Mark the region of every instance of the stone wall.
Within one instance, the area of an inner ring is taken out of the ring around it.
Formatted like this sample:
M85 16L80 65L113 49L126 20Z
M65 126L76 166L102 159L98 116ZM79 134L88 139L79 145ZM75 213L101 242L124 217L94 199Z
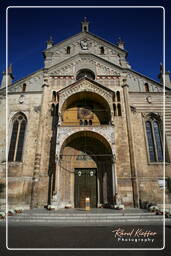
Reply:
M25 114L27 119L27 123L24 143L24 147L22 159L22 162L8 162L8 189L9 207L14 206L19 204L29 208L31 191L33 170L34 166L35 151L37 139L38 129L38 125L40 109L41 101L41 94L39 93L24 94L24 100L21 104L19 101L21 95L17 93L13 93L8 96L9 108L9 114L8 139L10 143L10 139L12 128L12 118L16 113L21 112ZM5 135L6 129L5 124L6 122L0 124L1 134ZM1 168L3 168L3 172L1 177L5 175L5 163L1 162ZM2 114L1 112L1 116L5 118L5 113L4 109ZM4 144L3 147L4 150Z
M146 137L145 120L147 114L151 112L158 113L163 120L163 110L164 106L163 101L163 94L155 93L130 93L130 105L133 106L131 116L133 133L135 158L136 162L136 166L138 175L138 183L140 194L140 199L143 201L147 201L157 203L162 203L163 199L163 189L160 188L159 184L159 180L164 178L164 168L163 163L157 162L153 163L149 162L148 153L148 146ZM171 176L171 165L168 163L166 163L166 177ZM169 137L166 137L167 143L166 150L168 149L170 155L170 149L168 146L170 142ZM166 189L166 202L169 203L169 195ZM150 101L148 103L148 97L150 97Z

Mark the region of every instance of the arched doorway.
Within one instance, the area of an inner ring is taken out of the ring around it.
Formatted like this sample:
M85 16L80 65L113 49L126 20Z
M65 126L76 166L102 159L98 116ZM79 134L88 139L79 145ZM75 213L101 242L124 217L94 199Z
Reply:
M108 207L113 204L113 181L114 183L112 171L113 159L112 151L110 146L106 139L101 135L95 132L91 131L81 131L75 133L67 138L63 144L60 153L59 165L60 169L59 182L61 197L61 201L63 205L68 203L77 208L84 208L85 204L85 198L90 196L90 204L92 208L103 206Z

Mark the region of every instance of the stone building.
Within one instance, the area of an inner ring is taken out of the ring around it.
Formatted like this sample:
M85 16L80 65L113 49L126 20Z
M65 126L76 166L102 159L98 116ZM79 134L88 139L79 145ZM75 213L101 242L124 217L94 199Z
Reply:
M60 208L68 206L81 208L85 205L85 197L90 197L91 207L108 207L116 203L116 199L127 207L138 207L144 202L162 203L163 193L163 162L165 158L165 165L166 179L171 177L171 84L168 72L164 74L161 64L159 77L161 84L133 70L127 60L128 53L124 48L124 42L119 40L117 46L89 32L89 23L86 19L80 24L83 31L55 45L51 37L47 42L47 48L43 52L45 67L13 83L12 67L10 66L7 72L4 72L0 91L0 132L1 136L0 145L0 172L1 182L5 182L5 169L7 163L8 175L8 201L10 206L21 205L26 208L33 207L42 207L48 204L53 204ZM5 156L6 115L5 117L6 101L8 108L8 162ZM163 81L165 77L165 89L166 109L164 117L163 98ZM166 191L166 202L170 203L171 199L168 188ZM166 140L164 158L163 149L163 139L164 135ZM6 78L8 82L8 100L6 96ZM4 202L1 196L1 205Z

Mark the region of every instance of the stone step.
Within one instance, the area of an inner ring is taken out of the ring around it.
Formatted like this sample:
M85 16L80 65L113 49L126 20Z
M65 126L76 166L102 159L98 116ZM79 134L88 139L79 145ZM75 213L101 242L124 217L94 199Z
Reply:
M27 213L23 213L23 214L11 216L9 216L9 218L14 217L23 217L21 216L28 217L51 217L49 216L58 217L77 217L81 216L86 217L104 217L102 216L109 217L118 217L122 216L126 217L133 216L137 216L135 217L142 216L144 217L149 216L156 216L155 213L125 213L109 213L105 214L89 213L75 213L77 214L70 213L66 214L56 213L37 213L31 214Z
M136 217L130 218L124 218L126 217L120 218L95 218L77 218L59 218L34 218L12 218L8 220L8 223L40 223L44 224L51 223L58 225L65 225L74 224L80 225L89 224L93 225L107 224L126 223L130 222L139 223L162 223L163 219L163 217L161 216L155 216L157 217L149 218L134 218ZM167 221L168 223L168 218Z
M148 218L81 218L83 217L77 218L67 218L63 217L65 218L15 218L9 219L9 222L13 221L22 222L34 222L38 221L47 222L79 222L81 223L83 221L87 222L91 221L90 222L94 221L99 222L111 221L111 222L127 220L128 221L149 221L156 221L160 220L160 222L163 218L162 217Z
M40 223L41 222L48 223L52 222L57 224L74 223L81 223L79 224L86 223L106 223L127 222L132 222L130 221L137 222L158 222L163 220L163 216L159 215L151 214L131 215L119 215L119 216L115 214L91 214L87 215L81 214L76 214L68 216L68 214L62 215L64 216L58 215L50 216L46 214L40 216L37 214L29 215L25 214L27 215L9 216L8 219L9 223L12 222L28 222L28 223L32 222L36 223L36 222Z
M97 219L125 219L123 218L131 219L135 218L138 219L149 218L147 219L156 218L160 218L162 217L158 215L148 216L107 216L103 215L105 216L9 216L8 219L57 219L61 220L66 219Z
M97 209L99 210L92 209L89 211L82 210L64 209L53 210L49 211L44 209L40 209L26 210L23 213L12 216L8 216L8 222L12 224L18 223L17 224L23 223L27 224L31 223L44 225L48 224L61 225L79 225L77 226L86 225L109 225L117 223L125 223L130 222L129 223L133 222L133 223L137 224L142 222L147 224L152 223L156 223L161 224L163 220L163 215L157 215L153 212L150 212L140 209L131 208L133 209L120 210L104 209Z
M119 219L115 220L111 219L111 220L106 219L100 220L80 220L82 221L75 219L74 221L73 219L69 220L61 221L53 220L49 220L51 219L45 221L45 220L41 219L35 220L36 219L29 220L31 219L23 220L11 220L7 223L15 223L13 222L22 223L49 223L62 224L77 223L81 224L86 223L104 223L113 223L113 224L121 222L140 222L138 223L144 222L142 223L149 222L147 223L156 222L162 222L162 221L161 217L160 219L148 219L150 220L144 219L139 220L135 219Z
M148 224L151 223L155 223L162 224L163 219L163 215L157 215L154 213L134 210L130 212L126 212L114 210L113 212L109 211L109 212L102 211L101 213L97 212L87 212L83 211L77 212L60 210L52 211L47 211L41 210L31 211L29 210L17 215L12 216L8 216L8 222L12 224L18 223L17 224L23 223L27 224L31 223L44 225L48 224L59 225L76 225L80 226L85 225L110 225L118 223L130 223L132 222L136 224L140 223L144 223Z

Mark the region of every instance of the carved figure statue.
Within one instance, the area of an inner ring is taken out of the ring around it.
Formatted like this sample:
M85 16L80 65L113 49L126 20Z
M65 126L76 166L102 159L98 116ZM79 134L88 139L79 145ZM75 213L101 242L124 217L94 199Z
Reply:
M80 43L81 47L83 50L87 50L88 49L88 45L87 40L81 40Z

